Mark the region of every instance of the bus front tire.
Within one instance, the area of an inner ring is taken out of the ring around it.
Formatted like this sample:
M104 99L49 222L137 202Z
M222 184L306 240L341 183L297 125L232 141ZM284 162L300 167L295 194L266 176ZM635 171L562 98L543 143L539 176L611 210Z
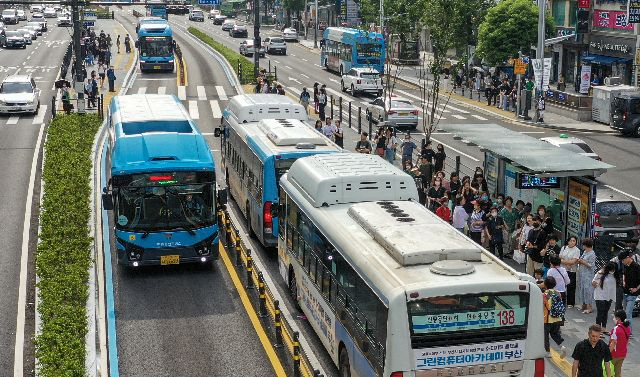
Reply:
M348 353L345 347L342 347L340 351L339 358L339 376L342 377L351 377L350 368L350 364L349 360Z

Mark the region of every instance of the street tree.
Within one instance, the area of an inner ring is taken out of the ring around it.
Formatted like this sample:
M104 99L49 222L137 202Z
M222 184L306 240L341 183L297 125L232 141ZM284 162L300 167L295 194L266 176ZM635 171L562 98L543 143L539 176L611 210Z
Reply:
M480 25L478 35L478 44L476 53L488 63L492 65L500 64L517 55L519 51L529 51L532 45L536 45L537 39L538 7L530 0L503 0L489 10L484 20ZM551 38L554 34L555 27L551 14L547 10L546 23L546 35Z
M282 5L287 13L287 25L291 27L291 20L292 14L296 13L296 19L300 20L300 13L305 7L305 0L283 0Z

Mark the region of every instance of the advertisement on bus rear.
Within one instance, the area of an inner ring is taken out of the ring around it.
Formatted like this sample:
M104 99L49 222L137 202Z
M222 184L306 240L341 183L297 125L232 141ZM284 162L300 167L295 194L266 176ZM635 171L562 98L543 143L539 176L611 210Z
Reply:
M517 340L515 341L509 341L490 343L467 345L419 349L414 350L415 361L417 370L425 369L444 368L451 368L469 366L480 364L486 364L503 363L524 360L525 340Z

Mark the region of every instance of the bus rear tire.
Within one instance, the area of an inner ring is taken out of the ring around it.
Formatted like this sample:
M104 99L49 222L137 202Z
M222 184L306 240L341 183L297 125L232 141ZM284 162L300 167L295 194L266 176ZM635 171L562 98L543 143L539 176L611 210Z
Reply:
M349 360L348 353L345 347L342 347L339 354L339 376L342 377L351 377L350 368L350 364Z

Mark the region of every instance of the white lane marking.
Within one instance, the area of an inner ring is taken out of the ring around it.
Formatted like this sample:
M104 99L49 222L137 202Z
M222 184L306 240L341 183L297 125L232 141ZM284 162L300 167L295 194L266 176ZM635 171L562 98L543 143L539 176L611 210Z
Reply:
M280 62L274 59L274 62L277 64L281 63Z
M197 86L197 90L198 100L205 100L207 99L206 94L205 87L203 86Z
M475 162L479 162L480 160L459 150L448 145L432 137L431 140L436 141L434 142L439 143L448 148L459 154L464 156L474 161Z
M166 92L166 87L162 86L158 88L158 94L160 95L164 95Z
M337 84L340 84L340 81L336 80L338 79L331 78L328 80Z
M451 114L451 116L457 119L463 120L467 119L463 116L455 114Z
M193 100L191 101L189 101L188 106L190 117L194 120L198 120L199 118L199 113L198 108L197 101Z
M221 112L219 104L217 100L210 100L210 103L212 115L215 118L221 118L222 116L222 112Z
M26 302L27 280L27 273L29 253L29 237L31 230L31 218L33 195L39 153L43 135L45 124L41 123L32 161L27 197L25 207L22 240L20 267L18 301L16 325L16 334L14 352L14 377L22 377L24 374L24 367L23 362Z
M181 100L186 100L186 87L184 86L178 86L178 98Z
M604 186L610 189L626 196L635 200L640 201L640 198L627 193L614 187L605 184Z
M226 101L228 98L223 87L224 86L215 86L217 94L218 94L220 100Z
M289 54L294 57L297 55L293 54Z
M398 92L408 97L415 99L419 101L422 101L422 98L419 97L410 93L399 89L396 89L393 91Z
M297 87L287 87L288 90L296 94L296 95L300 95L301 94L301 90L296 88Z
M299 75L308 79L310 77L304 74L301 74Z
M302 61L308 62L308 60L304 58L301 58Z
M289 80L292 81L296 82L296 83L301 85L302 84L299 80L295 79L297 78L289 77Z
M488 119L481 116L480 115L472 114L471 116L479 120L483 120L484 121L488 120Z
M142 87L138 88L137 94L145 94L147 89L146 87Z
M46 113L48 106L46 105L41 105L38 113L34 118L32 124L39 124L43 123Z
M7 121L6 125L13 125L17 124L19 120L19 116L11 116Z
M469 114L470 112L447 104L447 108L451 109L451 110L459 112L463 114Z
M293 68L289 67L291 66L285 65L285 69L286 68L291 70Z

